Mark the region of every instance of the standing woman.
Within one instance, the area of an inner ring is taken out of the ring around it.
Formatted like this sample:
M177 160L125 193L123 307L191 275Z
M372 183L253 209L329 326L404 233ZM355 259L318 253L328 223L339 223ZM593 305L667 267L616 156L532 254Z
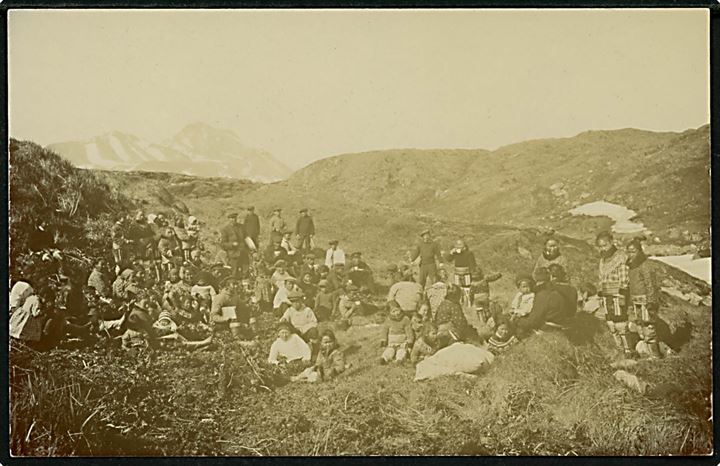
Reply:
M631 305L631 326L635 326L639 336L644 342L650 358L654 359L661 356L655 328L656 317L659 306L659 288L655 273L651 269L647 262L647 258L642 247L641 238L636 238L630 242L626 249L628 257L629 277L629 290Z
M455 243L454 248L450 251L449 258L453 261L454 269L454 279L453 283L461 288L463 292L463 302L468 308L471 302L470 291L471 281L471 277L477 267L476 260L473 252L469 250L463 239L458 239Z
M628 338L628 314L627 309L629 294L628 290L629 284L629 273L627 256L624 251L619 250L614 244L612 235L607 232L602 232L596 236L596 244L600 254L599 271L600 292L606 311L606 319L608 327L619 350L623 352L626 358L632 357L634 352Z

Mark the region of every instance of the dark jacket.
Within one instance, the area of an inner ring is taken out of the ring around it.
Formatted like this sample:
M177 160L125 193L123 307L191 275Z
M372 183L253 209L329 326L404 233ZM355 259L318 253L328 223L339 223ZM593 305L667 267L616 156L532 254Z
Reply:
M245 231L241 224L229 223L221 231L221 237L220 244L222 248L228 253L228 257L236 258L241 256L243 251L245 248ZM233 243L237 243L236 247Z
M416 246L414 251L411 256L411 260L414 261L419 255L420 259L420 264L423 265L434 264L436 258L439 259L441 258L441 254L439 245L434 241L427 243L423 241Z
M289 257L285 249L278 245L277 248L271 243L263 252L263 258L266 263L269 267L273 267L275 263L279 260L283 260L288 262Z
M659 288L655 274L650 268L644 255L636 261L628 261L629 271L629 292L630 296L645 296L648 304L653 305L657 305L659 301Z
M528 315L520 318L515 322L520 333L525 334L532 330L537 329L547 322L550 322L562 325L566 324L568 319L567 312L567 307L564 299L556 289L550 283L542 283L536 287L532 310Z
M244 220L244 227L246 235L253 238L257 238L260 233L260 227L259 218L257 214L253 213L248 213Z
M571 285L567 283L554 283L553 286L557 292L561 295L566 306L565 314L569 320L576 313L577 309L578 297L578 293L576 289Z
M315 228L313 220L311 216L302 216L297 219L295 234L302 236L315 235Z
M453 262L455 267L464 267L469 268L471 272L477 267L475 257L473 252L466 247L458 253L452 252L448 255Z

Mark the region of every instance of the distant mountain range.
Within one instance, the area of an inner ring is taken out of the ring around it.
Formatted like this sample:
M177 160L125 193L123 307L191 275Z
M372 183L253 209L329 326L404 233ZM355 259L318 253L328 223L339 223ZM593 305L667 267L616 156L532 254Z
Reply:
M231 130L219 129L203 123L196 123L187 126L169 140L161 143L154 143L133 135L116 131L84 141L71 141L52 144L47 147L66 158L73 164L82 168L127 171L159 171L207 177L223 177L245 179L262 182L270 182L286 179L292 171L267 151L245 146L237 135Z

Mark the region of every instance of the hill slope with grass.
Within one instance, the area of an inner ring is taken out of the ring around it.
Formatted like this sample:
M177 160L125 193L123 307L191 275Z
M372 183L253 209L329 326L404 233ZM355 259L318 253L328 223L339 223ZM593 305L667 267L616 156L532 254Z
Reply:
M190 354L180 350L149 354L127 354L114 349L60 350L43 355L13 354L10 367L23 377L12 377L13 451L28 454L109 455L336 455L391 454L652 455L705 454L712 449L710 338L710 309L666 295L659 315L667 325L658 330L678 354L659 361L641 361L629 370L650 383L646 393L635 392L613 378L614 347L602 321L581 319L575 333L536 335L524 341L476 377L447 377L422 383L412 382L413 368L378 365L381 313L360 317L349 329L336 332L353 367L341 380L317 385L291 385L263 361L273 337L274 317L261 316L260 351L250 355L225 340L220 351ZM617 190L635 199L659 199L668 205L702 198L710 181L700 176L707 162L707 127L684 133L656 134L632 130L584 133L568 140L532 141L494 151L390 151L340 156L314 163L282 182L267 184L159 173L94 172L94 178L147 212L172 211L194 214L205 224L201 236L211 253L227 215L253 204L261 218L263 245L267 244L267 216L273 207L282 207L291 227L301 206L310 208L317 227L316 245L324 248L329 239L338 238L346 252L361 250L381 284L387 284L384 266L405 261L422 228L430 227L445 250L459 236L465 237L484 271L500 271L504 277L490 287L495 302L505 307L515 291L514 276L530 271L547 237L546 226L555 227L574 284L596 280L597 256L592 244L576 233L609 227L602 219L545 219L567 210L577 196L588 202ZM709 227L702 210L680 209L667 214L647 208L642 220L652 227L670 221ZM703 286L683 273L656 262L651 263L661 277L698 292ZM590 171L604 170L618 179L607 185L582 186ZM676 193L658 192L673 177L697 179ZM61 400L60 409L51 409L42 401L56 398ZM515 176L514 190L504 186L507 176ZM17 197L18 208L28 209L25 198ZM636 183L637 172L650 181ZM548 188L561 177L563 187ZM658 164L643 165L646 156ZM544 159L531 165L533 154ZM626 156L599 157L607 152Z

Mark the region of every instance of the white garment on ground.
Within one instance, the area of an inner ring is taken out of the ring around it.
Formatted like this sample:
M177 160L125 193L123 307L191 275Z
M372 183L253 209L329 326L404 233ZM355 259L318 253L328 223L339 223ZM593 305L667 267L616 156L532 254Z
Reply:
M36 317L41 313L39 297L35 295L30 295L24 302L22 307L15 312L14 312L9 321L9 335L14 338L19 338L23 331L30 317Z
M458 342L440 350L422 361L416 367L416 374L414 380L416 381L435 378L445 375L450 375L459 373L470 374L477 371L484 365L488 365L492 363L494 359L494 355L486 349L469 344Z
M26 299L34 293L33 289L29 283L22 281L17 281L13 286L10 292L9 299L9 307L11 312L15 309L22 307Z
M296 334L291 334L290 338L286 341L279 338L273 342L270 349L270 353L267 361L272 364L279 364L279 357L284 357L288 362L291 361L300 359L304 361L310 361L311 357L311 350L307 343L302 338Z

